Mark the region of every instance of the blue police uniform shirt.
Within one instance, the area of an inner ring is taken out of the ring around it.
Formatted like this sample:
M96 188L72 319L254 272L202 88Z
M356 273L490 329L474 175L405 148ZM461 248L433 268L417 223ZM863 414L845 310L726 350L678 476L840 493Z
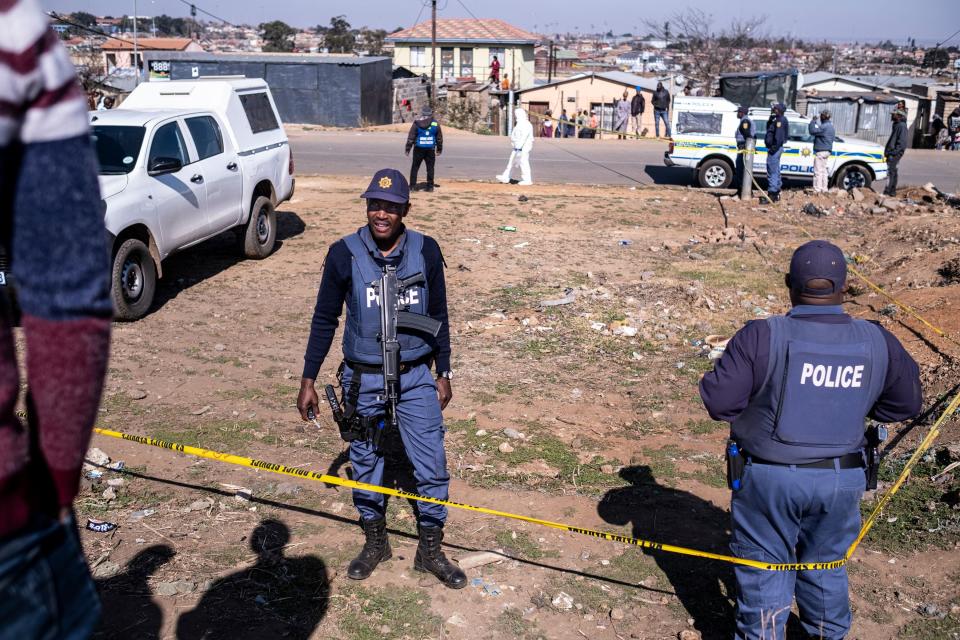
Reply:
M303 377L312 379L316 378L333 342L345 301L348 311L356 306L355 300L360 289L354 285L354 258L346 242L346 238L341 238L330 246L324 262L323 274L318 291L309 337L304 357ZM432 348L437 371L448 371L451 366L450 336L446 298L443 255L436 241L428 236L423 236L421 258L427 283L424 302L427 315L441 322L441 328L436 338L426 336ZM388 263L398 267L402 256L397 248L387 257L383 257L379 252L370 254L378 265ZM404 253L410 252L403 238L401 242ZM367 296L365 286L362 290L363 299ZM376 278L382 272L378 266ZM405 227L404 234L411 232Z
M796 305L787 316L750 322L731 339L721 360L701 379L700 394L712 418L730 422L736 439L747 452L774 462L801 464L856 451L863 447L863 421L866 416L884 422L901 421L919 413L922 398L917 365L893 336L877 325L854 319L842 312L842 307Z
M377 365L382 364L382 354L379 336L381 332L380 319L380 301L373 285L382 275L382 269L372 257L380 252L366 224L354 233L343 238L353 257L351 278L353 290L350 307L347 312L343 337L343 353L348 361ZM423 234L407 229L403 234L398 245L393 251L401 257L396 269L399 280L426 273L422 252ZM426 356L434 349L420 334L398 332L401 362L411 362ZM410 312L426 315L428 306L426 286L414 286L407 289L400 303Z
M768 120L764 140L768 153L775 153L783 147L788 139L789 125L788 121L784 116L772 114Z
M438 125L436 121L433 121L428 128L417 127L417 133L415 141L415 145L419 148L433 148L436 146L437 138L437 131Z

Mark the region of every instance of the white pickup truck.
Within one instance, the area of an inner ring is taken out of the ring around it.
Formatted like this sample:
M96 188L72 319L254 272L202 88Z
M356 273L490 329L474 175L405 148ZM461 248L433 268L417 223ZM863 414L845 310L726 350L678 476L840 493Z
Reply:
M100 166L100 186L105 209L105 226L113 238L113 272L112 295L116 319L133 320L142 317L150 308L164 259L173 253L231 229L239 230L243 253L252 259L269 256L276 242L276 206L294 195L294 160L268 85L261 79L208 80L141 83L116 110L90 112L92 132Z

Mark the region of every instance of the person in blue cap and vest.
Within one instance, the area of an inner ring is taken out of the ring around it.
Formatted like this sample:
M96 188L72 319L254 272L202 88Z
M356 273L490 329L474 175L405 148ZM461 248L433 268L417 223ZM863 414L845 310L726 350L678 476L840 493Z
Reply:
M367 224L331 245L326 257L307 346L297 408L305 421L320 410L314 381L330 348L344 303L346 311L340 379L345 398L362 418L374 418L384 414L379 298L371 284L380 278L385 265L395 266L399 280L423 273L426 282L406 289L403 300L406 311L431 317L441 324L436 337L418 333L400 333L400 389L396 412L400 439L414 470L418 494L448 500L449 477L446 460L442 411L452 399L449 332L443 258L436 240L405 227L404 220L410 210L408 182L395 168L378 170L362 197L366 199ZM413 568L432 573L446 586L459 589L466 585L466 575L441 552L447 507L430 503L419 503L419 543ZM348 566L348 578L366 580L378 564L392 556L386 530L384 495L354 489L353 496L366 541L360 553ZM371 439L352 440L349 452L354 480L380 486L384 475L384 455ZM430 364L436 365L436 379L431 375Z
M860 530L860 500L865 487L865 418L887 423L905 420L919 413L922 401L918 367L897 339L879 325L845 315L842 305L846 289L846 261L839 247L817 239L800 246L793 254L785 281L793 307L786 315L751 321L732 337L716 367L700 381L700 394L711 417L731 423L728 462L732 523L731 550L735 556L767 563L814 563L842 559ZM783 638L795 595L801 624L810 637L843 639L852 625L845 566L825 570L773 571L736 564L737 596L736 639Z
M436 157L442 154L443 146L443 137L441 128L429 106L424 106L421 112L421 116L412 123L405 146L405 154L409 155L413 149L409 185L413 190L417 190L418 186L417 180L420 166L422 162L426 162L427 184L424 190L430 192L434 190L434 173Z
M779 202L782 185L780 161L783 149L789 137L789 124L784 114L786 106L782 103L778 103L772 106L767 124L764 141L766 146L767 158L766 162L768 183L768 195L773 202Z

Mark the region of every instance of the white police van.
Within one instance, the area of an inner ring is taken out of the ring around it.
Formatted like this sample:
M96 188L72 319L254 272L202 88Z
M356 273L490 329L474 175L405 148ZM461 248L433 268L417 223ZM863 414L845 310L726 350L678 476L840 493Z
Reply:
M664 163L668 166L688 167L695 171L696 181L701 187L724 188L732 186L737 149L734 135L738 126L737 105L723 98L679 96L675 98L671 120L673 138L664 156ZM883 146L874 143L837 136L828 163L828 173L832 185L845 189L869 187L872 181L885 179L888 175ZM789 138L781 156L781 172L784 177L813 180L813 137L807 132L810 119L792 110L787 110L785 116L789 122ZM766 175L766 148L763 140L770 112L770 108L750 108L748 114L753 122L756 139L756 152L754 158L754 175L759 178Z

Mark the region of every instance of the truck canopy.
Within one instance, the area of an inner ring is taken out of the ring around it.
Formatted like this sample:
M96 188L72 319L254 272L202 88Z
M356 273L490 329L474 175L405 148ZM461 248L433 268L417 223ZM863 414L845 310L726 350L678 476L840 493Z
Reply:
M151 110L162 109L209 110L219 114L222 120L231 124L226 128L241 155L268 146L285 142L286 136L283 130L267 83L261 79L238 78L234 79L207 79L141 83L116 110Z

